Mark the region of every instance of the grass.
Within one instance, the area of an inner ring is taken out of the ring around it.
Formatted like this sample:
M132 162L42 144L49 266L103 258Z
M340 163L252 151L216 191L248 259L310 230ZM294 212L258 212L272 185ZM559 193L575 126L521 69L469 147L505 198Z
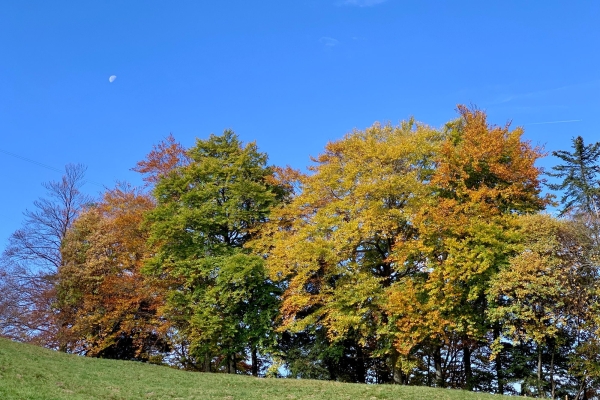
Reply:
M234 375L197 373L182 371L160 366L124 361L94 359L59 353L29 345L13 342L0 338L0 399L6 400L19 399L39 400L44 399L217 399L225 400L242 399L326 399L330 400L355 399L455 400L494 399L498 400L505 397L453 390L386 385L369 385L307 380L279 379L265 379Z

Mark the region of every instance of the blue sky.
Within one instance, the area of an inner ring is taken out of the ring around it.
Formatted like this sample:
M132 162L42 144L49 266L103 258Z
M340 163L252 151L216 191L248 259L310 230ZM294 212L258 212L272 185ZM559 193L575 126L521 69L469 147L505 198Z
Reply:
M88 165L86 192L96 194L120 180L140 184L139 176L129 170L159 141L171 133L187 147L196 139L231 128L245 141L256 140L260 149L268 153L271 163L302 168L310 163L309 156L319 154L328 140L338 139L354 128L363 129L376 121L396 123L411 116L436 127L456 117L456 104L473 104L487 111L491 122L524 126L526 138L550 151L569 148L572 136L581 135L589 142L600 141L600 1L403 1L399 0L157 1L22 1L3 1L0 10L0 182L0 247L21 224L23 211L45 192L40 183L61 178L61 173L4 153L9 152L60 170L70 161ZM549 158L540 164L549 167L556 161Z

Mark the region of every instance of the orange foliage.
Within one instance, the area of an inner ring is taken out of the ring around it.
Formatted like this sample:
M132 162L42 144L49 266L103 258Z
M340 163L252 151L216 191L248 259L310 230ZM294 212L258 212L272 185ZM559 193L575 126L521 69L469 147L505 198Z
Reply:
M515 250L516 241L514 215L533 212L543 209L549 202L549 198L540 197L541 188L540 171L533 163L542 156L541 149L531 147L529 142L521 140L523 129L509 130L509 125L502 127L488 125L483 111L469 109L463 106L457 106L462 118L447 125L445 139L436 158L436 168L428 184L431 196L421 199L420 206L410 218L417 234L410 238L398 238L391 258L399 265L414 263L418 266L419 274L402 279L390 289L387 308L394 317L397 330L395 347L405 355L416 345L424 341L440 345L457 334L464 338L482 339L489 325L485 319L485 294L492 278Z
M80 216L67 236L63 248L65 263L59 274L59 296L65 321L66 334L69 339L71 350L93 356L147 360L154 350L165 345L164 336L166 325L159 317L158 310L164 300L159 282L151 281L140 272L143 264L151 252L147 244L147 231L142 225L145 213L154 207L152 199L148 196L127 188L118 188L105 193L102 201L85 212Z
M146 160L139 161L132 170L141 173L145 175L143 179L149 184L156 184L160 178L166 175L176 168L189 164L190 160L186 153L186 151L180 143L176 142L173 135L170 133L166 139L158 144L153 146L153 150L146 156Z

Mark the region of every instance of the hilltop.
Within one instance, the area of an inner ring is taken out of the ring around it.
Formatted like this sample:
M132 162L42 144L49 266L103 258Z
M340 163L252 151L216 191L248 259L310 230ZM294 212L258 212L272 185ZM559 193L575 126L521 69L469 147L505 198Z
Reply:
M45 399L207 399L364 399L449 400L500 399L500 396L453 390L408 386L350 384L326 381L254 378L247 376L188 372L155 365L124 361L88 358L60 353L30 345L13 342L0 338L0 398L5 400L18 399L38 400Z

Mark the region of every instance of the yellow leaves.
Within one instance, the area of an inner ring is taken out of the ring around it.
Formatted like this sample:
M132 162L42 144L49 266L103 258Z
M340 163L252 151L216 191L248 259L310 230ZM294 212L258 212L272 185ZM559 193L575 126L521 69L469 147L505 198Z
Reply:
M520 217L522 241L521 251L510 260L510 265L502 269L493 279L488 296L495 306L488 312L492 319L503 323L506 335L516 341L533 340L539 344L545 343L548 339L556 336L560 328L565 325L569 314L577 313L576 299L580 296L583 290L578 281L583 278L576 269L580 263L579 254L572 253L567 249L578 241L573 227L569 222L557 220L548 215L532 215Z
M515 215L540 210L548 201L540 198L539 170L533 165L542 153L521 140L522 130L487 125L485 113L459 106L461 120L451 123L443 133L409 121L398 126L376 124L366 130L351 132L341 140L328 143L323 154L316 158L311 175L301 176L298 195L271 214L271 219L258 242L267 257L267 268L272 278L284 282L283 309L284 329L300 330L314 324L324 327L332 342L359 331L359 340L384 340L406 356L420 343L443 343L453 335L479 340L487 333L486 296L491 280L519 248Z
M413 347L426 340L444 340L447 336L449 329L453 327L453 322L444 316L444 311L438 307L438 299L428 296L418 281L406 279L386 289L388 300L383 306L384 309L394 323L396 329L392 331L396 348L401 354L408 355Z
M410 121L398 127L377 124L363 131L352 132L339 141L328 143L323 154L316 158L317 165L312 167L313 174L296 180L301 182L301 192L287 204L274 211L258 242L254 244L268 254L267 268L272 279L287 281L287 289L283 297L282 310L285 326L295 329L315 320L327 327L331 340L342 337L351 329L362 331L366 338L366 331L373 328L372 318L379 312L383 287L389 285L393 270L390 265L391 248L399 236L407 236L411 211L421 199L429 194L426 183L440 142L440 133L422 125Z

